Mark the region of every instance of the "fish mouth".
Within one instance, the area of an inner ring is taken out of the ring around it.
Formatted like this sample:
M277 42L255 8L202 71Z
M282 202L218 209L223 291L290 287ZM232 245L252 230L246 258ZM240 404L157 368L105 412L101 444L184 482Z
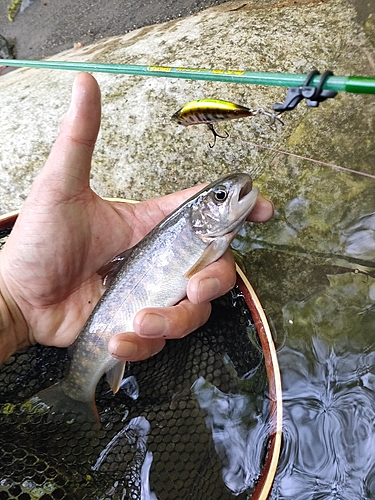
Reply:
M240 192L238 196L238 201L239 201L251 192L252 188L252 182L249 180L242 186Z
M234 196L233 199L234 204L237 205L236 209L237 221L244 221L255 205L258 197L259 191L257 188L252 188L252 184L251 180L247 180L239 189L238 196Z
M254 207L257 201L259 192L258 188L252 188L252 182L250 178L239 185L235 186L230 202L230 207L228 213L229 216L227 220L231 220L231 222L225 229L221 235L225 234L229 240L233 239L240 227Z

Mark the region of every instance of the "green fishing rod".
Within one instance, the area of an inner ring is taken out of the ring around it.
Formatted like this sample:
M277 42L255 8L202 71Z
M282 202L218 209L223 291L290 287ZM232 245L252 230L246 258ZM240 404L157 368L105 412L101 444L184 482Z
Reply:
M297 87L303 85L309 75L301 74L275 73L265 72L254 72L250 71L180 67L156 66L75 62L44 60L39 61L30 60L0 59L0 65L16 67L23 67L51 69L118 74L123 74L140 76L174 78L243 84L289 87ZM356 76L337 76L331 75L326 78L323 85L323 89L337 92L341 91L354 93L375 94L375 78ZM314 87L319 85L320 77L316 74L308 84Z

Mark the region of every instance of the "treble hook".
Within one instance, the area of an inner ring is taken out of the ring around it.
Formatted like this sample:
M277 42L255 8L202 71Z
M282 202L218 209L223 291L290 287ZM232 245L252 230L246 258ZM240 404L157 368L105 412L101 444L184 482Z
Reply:
M229 137L229 136L228 132L224 132L226 133L226 136L219 135L215 130L212 123L207 123L208 128L211 130L214 136L214 142L212 146L209 142L209 147L212 148L215 146L216 142L216 137L222 138L225 139Z

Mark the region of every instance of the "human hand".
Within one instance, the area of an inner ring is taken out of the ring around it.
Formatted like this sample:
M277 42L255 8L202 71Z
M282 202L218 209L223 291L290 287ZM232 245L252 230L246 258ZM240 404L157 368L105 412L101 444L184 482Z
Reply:
M200 186L137 204L118 203L105 201L93 192L89 184L92 155L100 124L100 91L95 78L82 72L75 80L71 105L63 120L59 134L45 166L35 179L12 232L0 255L0 322L0 363L19 348L36 343L65 347L74 341L104 290L98 271L111 258L140 241L156 224L189 197L199 190ZM134 321L134 332L126 332L113 337L108 345L109 352L117 358L134 361L144 359L160 351L168 338L181 338L206 322L211 310L210 300L226 293L235 284L235 268L232 254L228 251L223 257L195 275L188 282L187 297L177 305L169 308L145 309L137 314ZM260 197L250 216L252 221L264 221L273 215L272 203Z

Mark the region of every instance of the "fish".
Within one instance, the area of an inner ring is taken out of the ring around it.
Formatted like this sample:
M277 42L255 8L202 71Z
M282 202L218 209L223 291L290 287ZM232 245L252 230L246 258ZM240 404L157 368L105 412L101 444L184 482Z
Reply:
M214 144L209 146L213 148L216 142L217 137L225 139L230 135L226 132L225 136L219 135L213 127L213 123L217 122L243 118L262 114L268 116L271 120L273 125L276 119L281 122L274 113L266 111L263 108L253 109L237 104L228 101L212 99L202 99L189 102L172 115L171 120L176 123L185 127L193 125L206 124L212 132L214 136Z
M124 374L125 362L117 360L108 353L109 339L116 334L133 330L133 319L138 311L146 307L166 307L174 305L185 297L188 280L196 273L223 255L256 203L259 189L252 187L251 177L245 173L232 173L208 185L186 201L149 232L133 249L117 256L105 266L106 276L110 276L107 288L93 310L72 348L72 358L67 376L56 384L36 394L30 401L33 407L45 407L53 413L81 416L95 428L100 428L100 420L95 402L96 386L104 373L113 392L117 392Z

